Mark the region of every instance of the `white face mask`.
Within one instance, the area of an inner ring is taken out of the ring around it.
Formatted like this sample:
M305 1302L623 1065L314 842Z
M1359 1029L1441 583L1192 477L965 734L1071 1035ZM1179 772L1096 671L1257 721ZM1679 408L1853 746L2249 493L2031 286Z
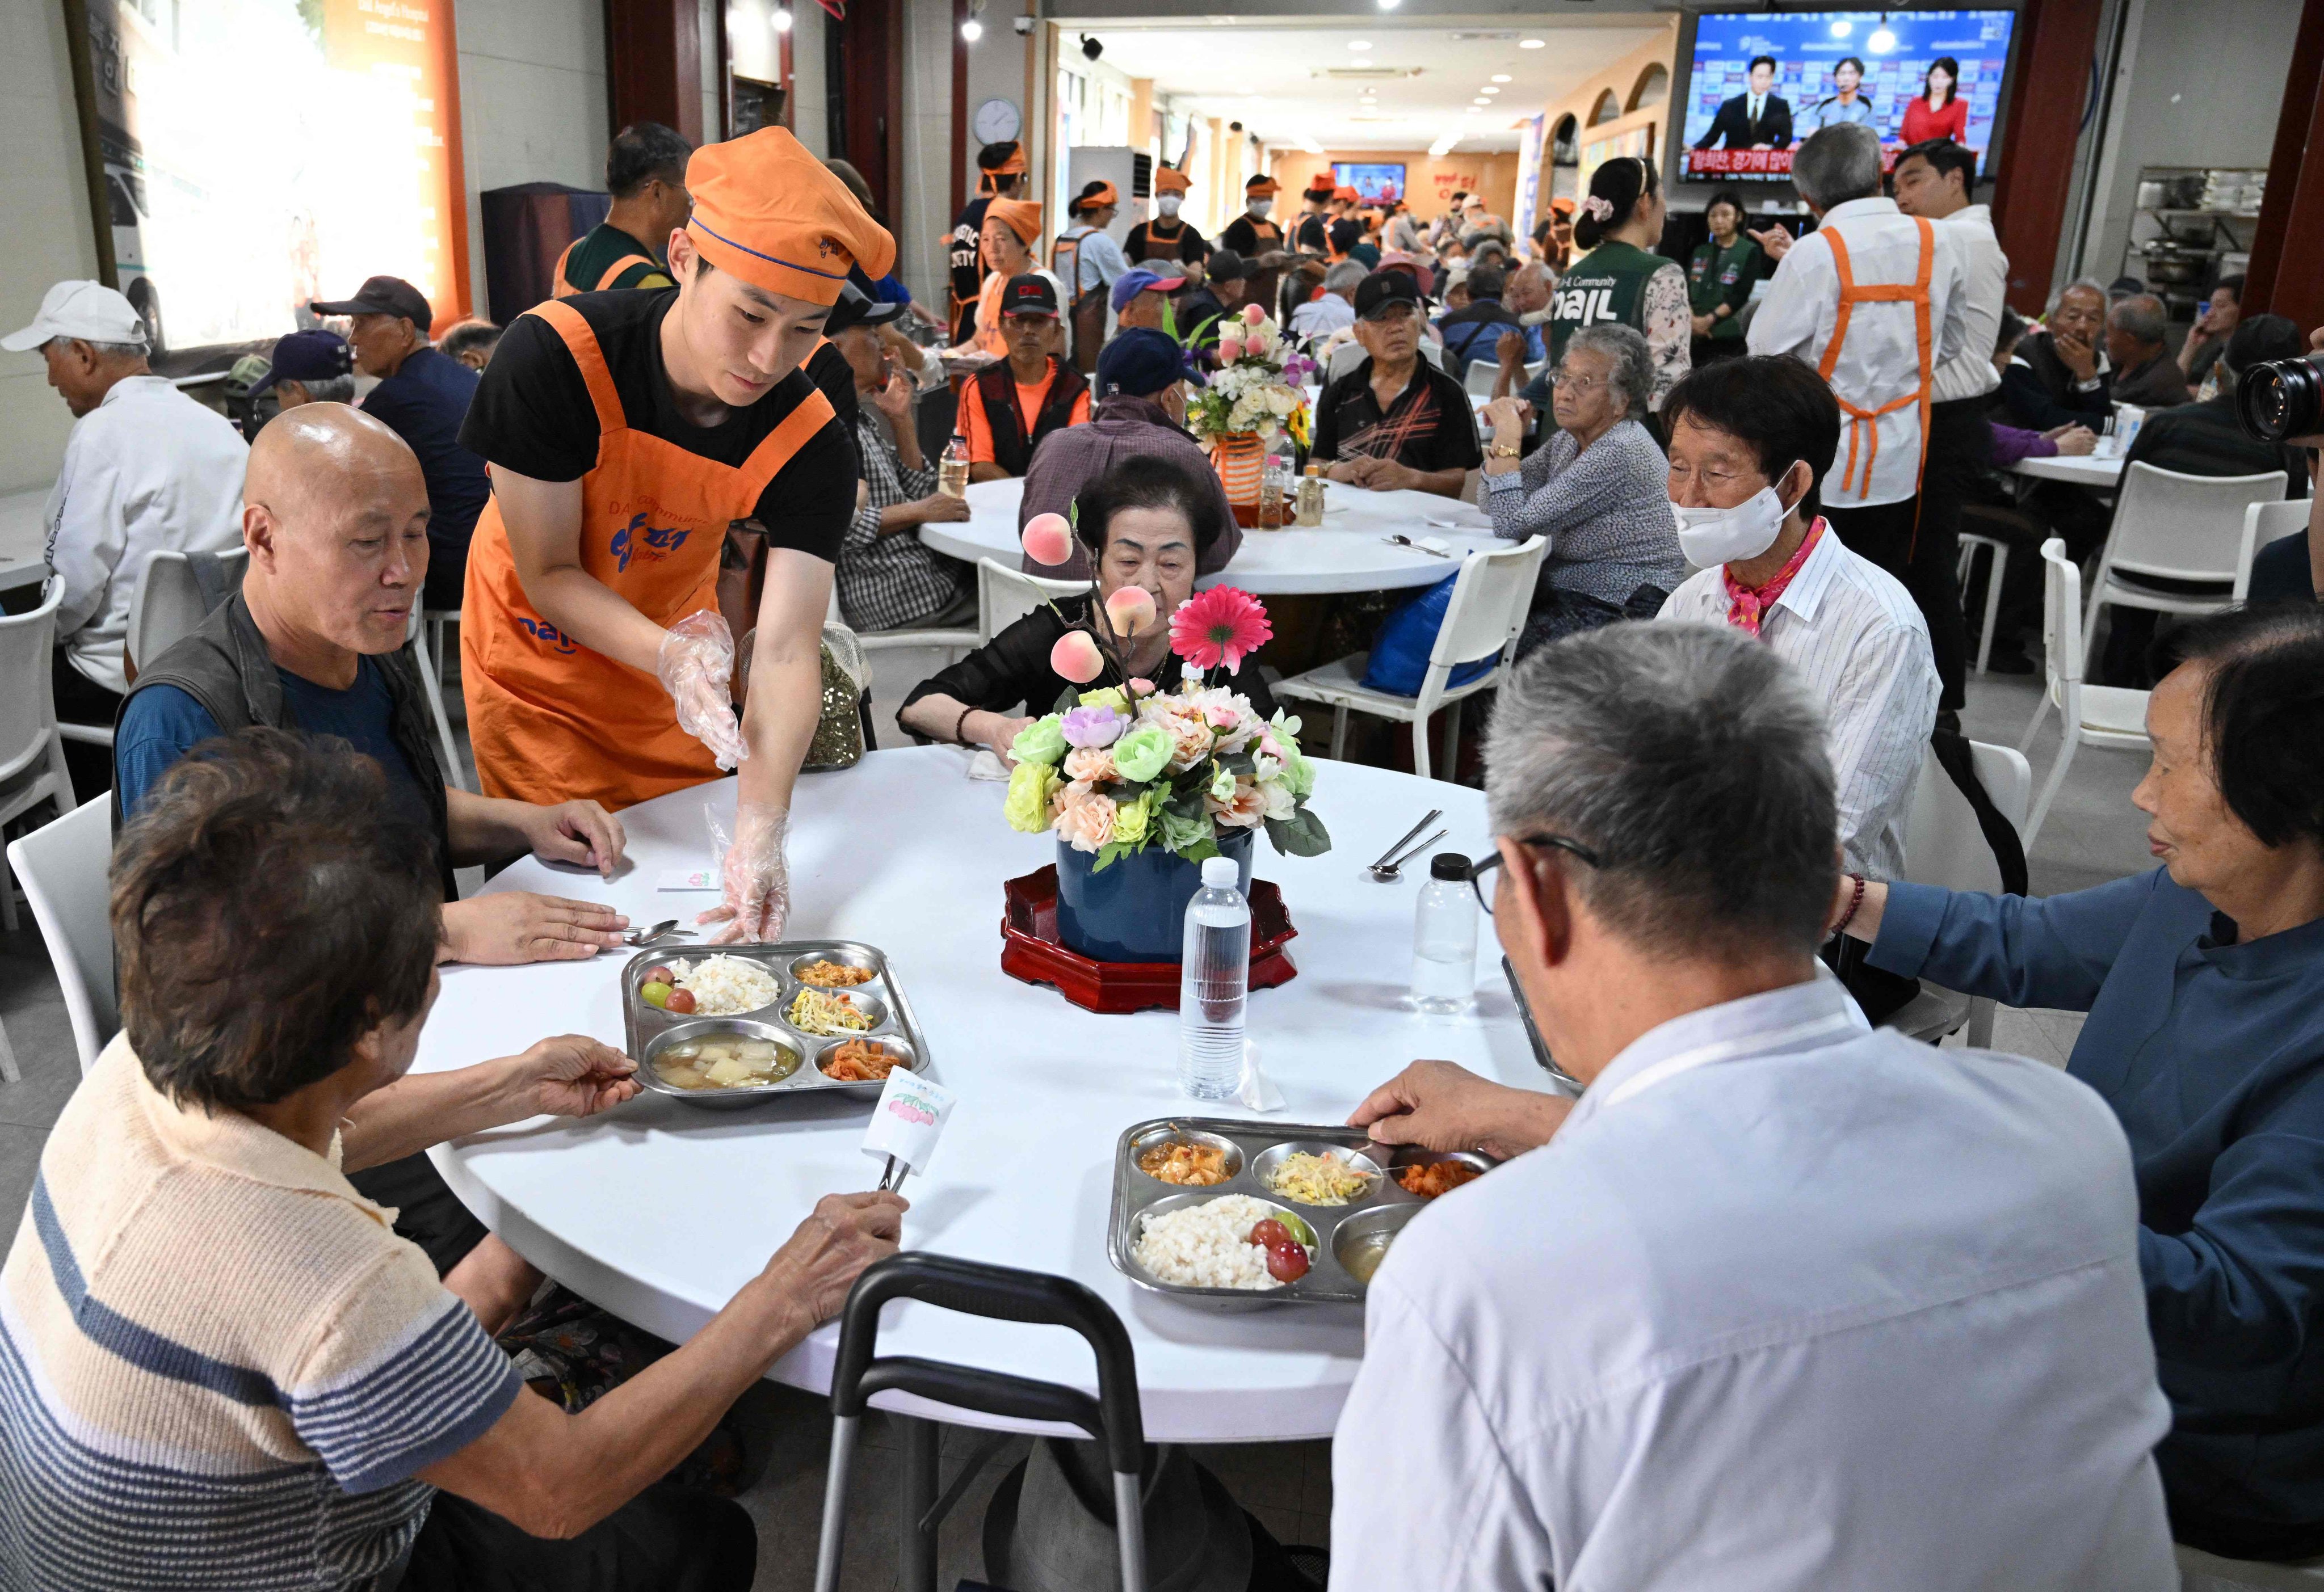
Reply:
M1681 548L1692 566L1703 568L1755 558L1765 553L1776 541L1788 511L1774 486L1768 486L1734 508L1671 506Z
M1156 202L1160 214L1166 217L1175 217L1178 213L1182 201L1181 196L1172 194L1159 197Z
M1265 218L1271 210L1273 201L1269 198L1258 198L1248 201L1247 211L1254 218Z

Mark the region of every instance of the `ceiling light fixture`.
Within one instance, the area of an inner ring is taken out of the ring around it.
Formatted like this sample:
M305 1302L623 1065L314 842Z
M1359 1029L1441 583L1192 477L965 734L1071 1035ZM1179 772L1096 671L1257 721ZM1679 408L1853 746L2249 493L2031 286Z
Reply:
M1497 85L1489 85L1480 87L1478 92L1481 95L1488 96L1497 95L1500 90Z
M1508 74L1496 74L1491 77L1491 81L1497 84L1506 84L1512 81L1511 76Z
M1875 54L1885 54L1895 51L1897 41L1895 36L1889 27L1887 14L1883 12L1880 24L1867 39L1867 48Z
M1429 147L1427 153L1431 159L1441 159L1457 144L1462 136L1462 131L1456 127L1442 133Z
M982 32L982 23L973 16L963 21L960 27L961 37L966 42L973 44L981 38Z
M772 28L779 33L787 32L791 29L793 23L793 14L788 6L777 8L772 14L771 21Z
M1370 41L1358 40L1349 41L1347 48L1354 51L1369 51L1374 47Z
M1398 5L1401 0L1377 0L1378 8L1382 12L1394 11Z
M1521 39L1518 42L1518 48L1526 50L1537 50L1545 47L1545 41L1538 38Z

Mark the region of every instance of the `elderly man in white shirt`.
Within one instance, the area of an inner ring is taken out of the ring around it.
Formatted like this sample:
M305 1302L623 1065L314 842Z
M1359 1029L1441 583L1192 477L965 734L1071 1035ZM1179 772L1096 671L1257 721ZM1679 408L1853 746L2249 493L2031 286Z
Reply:
M1578 1101L1490 1082L1444 1062L1419 1062L1366 1100L1351 1119L1384 1144L1488 1149L1508 1164L1425 1207L1390 1248L1368 1290L1364 1353L1333 1445L1333 1587L1634 1592L2008 1587L2013 1592L2168 1592L2179 1583L2153 1448L2171 1422L2148 1334L2130 1150L2100 1097L2045 1063L1870 1031L1815 962L1835 896L1833 784L1816 702L1782 659L1725 626L1607 626L1541 649L1500 689L1488 752L1494 925L1546 1046L1585 1089Z
M1896 576L1914 596L1930 630L1949 712L1961 706L1963 630L1953 563L1917 533L1926 424L1939 372L1969 349L1967 272L1954 231L1903 213L1895 201L1882 197L1880 136L1869 126L1849 124L1820 129L1799 146L1791 170L1794 186L1820 221L1819 229L1794 244L1780 226L1756 235L1780 262L1747 336L1751 354L1793 355L1829 382L1848 419L1824 498L1826 517L1849 547Z
M1332 265L1323 277L1321 296L1295 308L1290 318L1290 330L1300 337L1319 338L1354 326L1356 318L1353 304L1355 290L1368 273L1361 262L1347 259Z
M67 281L50 289L32 324L0 339L0 350L43 352L50 382L76 418L44 514L47 561L62 584L52 676L58 714L64 722L110 725L127 682L124 653L130 611L139 576L155 551L220 551L241 545L241 496L248 447L232 424L149 372L145 325L125 297L97 281ZM110 759L103 747L67 742L68 759L79 801L109 788Z

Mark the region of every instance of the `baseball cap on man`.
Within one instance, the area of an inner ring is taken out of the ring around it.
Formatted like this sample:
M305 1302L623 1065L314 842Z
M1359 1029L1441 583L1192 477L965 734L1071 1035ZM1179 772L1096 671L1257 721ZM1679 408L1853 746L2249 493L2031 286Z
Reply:
M1252 265L1233 250L1222 248L1214 250L1205 263L1207 279L1214 281L1241 280L1252 274Z
M1367 276L1358 286L1353 302L1359 318L1370 320L1382 318L1393 304L1403 303L1418 311L1418 290L1411 277L1399 271L1379 271Z
M310 302L309 308L318 315L353 316L382 314L407 318L424 335L432 323L432 312L429 300L414 286L401 279L382 275L366 279L355 296L347 300Z
M1139 293L1151 290L1167 293L1183 287L1186 280L1183 274L1166 276L1144 266L1130 269L1116 281L1111 291L1111 304L1116 312L1125 308Z
M294 332L276 340L269 363L247 382L247 391L254 393L272 389L280 381L317 382L353 373L352 349L340 335L324 328Z
M1181 345L1167 335L1153 328L1134 328L1118 333L1100 352L1095 373L1096 389L1101 399L1117 394L1143 397L1160 392L1181 379L1193 379L1199 384L1202 377L1189 371Z
M1056 290L1047 278L1038 272L1028 272L1010 279L1001 294L1000 312L1004 315L1058 317L1059 309Z
M142 347L149 343L145 325L130 301L118 291L93 280L68 280L54 284L44 296L39 311L32 324L0 339L0 347L14 353L37 348L58 337L107 344L133 344Z
M840 333L859 326L877 327L890 324L908 310L905 302L884 300L866 292L862 285L853 280L844 284L824 323L824 336L834 338Z

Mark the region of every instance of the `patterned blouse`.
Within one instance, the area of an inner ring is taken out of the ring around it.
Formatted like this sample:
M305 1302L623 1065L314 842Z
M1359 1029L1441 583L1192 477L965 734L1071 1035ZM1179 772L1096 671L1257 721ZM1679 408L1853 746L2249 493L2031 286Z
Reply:
M1658 413L1669 391L1692 371L1692 312L1684 268L1674 262L1653 273L1644 290L1641 315L1655 375L1647 408Z
M1663 453L1642 424L1625 419L1585 449L1578 449L1572 435L1560 429L1514 473L1484 475L1480 496L1499 538L1518 541L1538 533L1551 541L1541 576L1548 584L1623 607L1642 584L1674 592L1686 575L1667 494L1667 465Z

